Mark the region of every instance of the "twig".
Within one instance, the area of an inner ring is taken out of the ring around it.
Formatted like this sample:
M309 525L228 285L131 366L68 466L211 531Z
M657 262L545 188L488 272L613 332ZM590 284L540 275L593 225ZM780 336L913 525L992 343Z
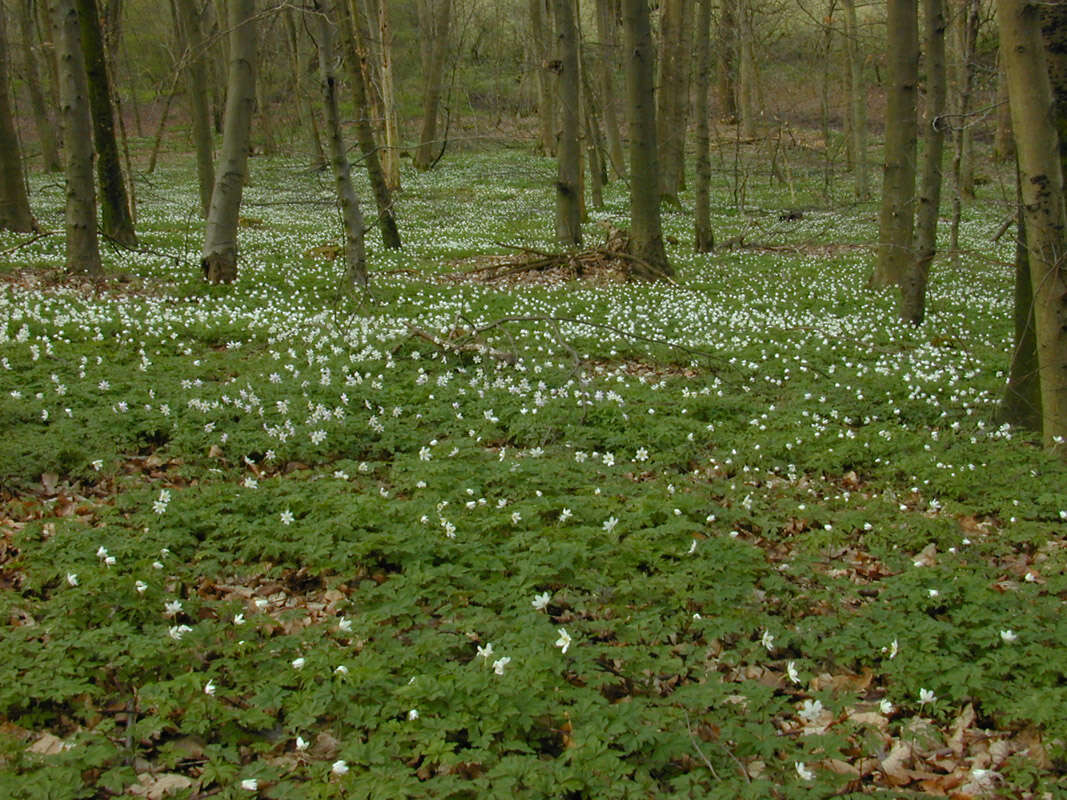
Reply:
M688 712L683 710L685 717L686 725L689 736L692 743L697 752L711 773L715 780L721 780L718 775L714 767L706 755L701 748L699 743L693 731L689 718Z
M0 255L8 255L41 239L55 234L55 231L42 231L33 236L28 239L21 242L0 252Z

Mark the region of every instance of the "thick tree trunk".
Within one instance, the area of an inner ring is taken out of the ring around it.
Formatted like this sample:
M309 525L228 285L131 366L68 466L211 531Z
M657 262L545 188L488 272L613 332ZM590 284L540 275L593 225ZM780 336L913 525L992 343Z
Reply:
M756 137L758 112L755 57L754 52L754 28L752 22L753 9L749 0L737 0L737 20L739 56L740 65L739 74L739 93L740 133L742 138L751 140Z
M577 34L575 19L576 5L575 0L553 0L556 35L556 57L562 127L559 141L556 192L556 236L559 243L567 247L580 245L582 240L581 224L580 101L580 83Z
M18 16L23 48L23 71L30 97L30 102L42 155L44 172L53 172L61 170L62 166L53 122L42 89L36 54L36 38L32 4L32 0L18 0Z
M102 271L99 249L94 178L94 153L92 143L92 123L89 107L89 93L77 11L73 0L54 0L56 60L59 76L60 108L65 144L66 207L65 212L66 246L66 268L72 272L85 272L98 277Z
M210 283L231 282L237 278L237 234L240 204L247 171L251 122L255 106L255 69L256 61L255 0L228 0L229 10L230 65L223 125L223 140L207 224L201 264L204 276Z
M303 39L294 19L295 13L292 8L287 8L283 10L286 29L286 41L298 109L302 117L302 126L307 136L312 170L318 170L326 166L327 161L323 147L316 112L304 88L302 51L301 44ZM347 0L343 0L339 8L347 9Z
M625 158L616 105L615 76L617 72L618 50L618 37L617 4L616 0L597 0L597 29L600 46L599 58L597 59L598 75L597 83L599 87L608 154L613 170L618 177L626 177Z
M1061 452L1067 453L1063 443L1067 433L1067 265L1064 260L1067 253L1067 213L1064 206L1064 186L1054 108L1054 102L1041 32L1039 8L1022 0L998 0L997 8L1018 157L1032 289L1042 413L1042 434L1047 447L1059 446Z
M930 269L936 250L936 237L940 206L944 141L944 127L942 118L945 112L946 90L945 31L946 25L943 0L924 0L924 20L927 84L926 116L923 127L924 148L916 220L915 259L901 282L900 316L903 320L916 325L921 324L925 315L926 292Z
M19 231L34 231L37 226L30 209L27 191L22 169L22 158L10 98L9 67L7 57L9 52L6 34L6 22L2 8L0 8L0 229Z
M337 93L337 83L333 68L334 61L332 25L321 0L313 0L314 21L318 35L319 58L328 140L333 174L342 216L345 246L345 283L349 290L357 286L365 290L368 286L368 280L364 236L364 223L358 200L351 180L350 167L343 138Z
M196 153L197 171L201 202L201 212L205 220L208 215L214 183L214 145L210 116L203 30L197 0L177 0L188 55L187 74L193 137Z
M848 66L849 122L854 178L855 194L858 199L865 200L870 197L869 178L869 166L867 150L867 87L864 79L863 58L859 45L855 0L843 0L845 11L846 33L846 49Z
M627 91L626 114L630 135L631 217L631 241L633 254L637 260L630 264L630 276L647 280L669 279L674 273L667 258L662 233L658 192L659 185L654 95L654 57L647 0L622 0L625 51L627 55L625 64Z
M883 287L900 284L912 260L916 163L916 102L918 71L918 33L916 0L888 0L887 42L889 69L889 82L886 117L885 164L880 218L878 260L871 280L872 287Z
M687 0L664 0L662 7L657 120L657 135L660 151L660 200L679 206L678 195L684 183L685 126L685 109L688 98L688 56L685 39Z
M449 38L449 32L452 13L450 0L419 0L420 20L424 50L423 57L424 87L420 142L414 157L414 166L420 170L427 170L434 164L437 141L437 124Z
M696 117L696 146L695 225L695 252L712 252L714 246L714 235L710 219L710 185L711 171L710 150L709 89L712 71L710 38L711 0L698 0L697 21L694 35L696 48L697 70L695 109Z
M553 157L556 153L556 83L551 73L553 67L548 40L545 15L551 16L547 0L529 0L529 9L534 52L537 62L535 68L537 72L540 131L539 151L544 155Z
M957 69L958 91L956 112L960 121L956 139L959 162L958 190L965 199L973 200L975 196L973 126L968 125L978 72L977 41L980 22L980 0L963 0L956 16L956 46L958 57Z
M104 44L96 0L75 0L88 83L90 105L93 127L93 140L97 157L96 167L100 190L101 216L102 229L105 236L127 247L135 247L136 241L130 204L116 136L112 102L112 88L108 73Z
M381 92L385 139L382 163L387 185L392 192L400 190L400 171L399 167L401 147L395 89L393 62L393 36L389 4L390 0L377 0L379 43Z
M738 39L736 5L736 0L720 0L720 12L717 29L716 87L721 119L731 123L738 119L737 96L737 83Z
M345 58L348 65L356 119L356 137L375 199L384 246L390 249L401 249L401 241L392 203L392 195L386 183L375 140L371 109L366 85L361 53L358 46L356 20L353 16L355 10L345 0L341 0L338 6Z

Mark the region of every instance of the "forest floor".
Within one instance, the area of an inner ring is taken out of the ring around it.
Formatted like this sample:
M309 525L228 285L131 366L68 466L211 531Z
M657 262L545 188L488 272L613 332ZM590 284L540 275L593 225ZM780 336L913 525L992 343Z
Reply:
M340 236L328 178L291 161L254 159L241 230L241 275L233 286L205 286L194 264L201 234L191 162L177 159L138 181L140 249L106 252L108 279L97 284L63 274L63 236L0 235L0 569L0 795L15 798L145 797L810 798L851 795L1049 798L1067 795L1067 614L1067 467L1028 433L995 423L1012 341L1010 235L994 242L1014 189L994 181L964 214L959 264L936 263L924 325L898 323L893 294L867 290L877 208L820 191L818 167L783 186L760 165L719 165L713 213L720 250L694 255L690 196L663 217L676 284L630 285L603 271L519 270L507 281L486 266L534 251L552 252L553 162L507 150L451 157L426 176L406 172L397 208L405 249L388 253L372 232L370 297L338 298ZM614 183L584 230L591 247L627 223L625 187ZM34 208L46 230L62 231L62 186L49 177L32 181Z

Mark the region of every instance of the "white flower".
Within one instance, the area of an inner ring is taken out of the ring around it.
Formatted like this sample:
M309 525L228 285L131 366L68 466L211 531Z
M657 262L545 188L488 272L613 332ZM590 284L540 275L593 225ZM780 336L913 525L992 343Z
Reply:
M78 579L77 574L72 572L68 572L66 576L66 581L71 587L78 586Z
M419 452L419 459L422 461L427 462L431 460L432 456L431 451L429 447L423 446Z
M894 659L898 653L898 642L895 638L891 643L889 647L882 647L882 653L887 653L890 660Z
M164 616L171 617L175 616L183 610L183 605L181 600L174 600L165 602Z
M493 666L494 672L498 675L503 675L505 667L510 663L511 659L510 657L505 656L493 662Z
M493 651L493 647L491 642L484 647L480 646L477 647L477 655L483 659L488 660L492 655Z
M612 467L615 463L615 459L613 453L608 452L603 455L602 461L605 467Z
M887 698L883 698L879 704L879 708L882 714L888 716L894 712L894 706L892 702Z
M245 624L245 616L241 613L239 613L234 616L233 620L233 624L239 626Z
M164 566L161 562L157 560L152 563L153 568L159 570L163 570Z
M287 526L291 525L294 520L294 515L288 508L282 512L281 511L280 520L282 524Z
M250 779L245 779L241 781L241 788L248 791L258 791L258 783L257 779L252 778Z
M616 526L618 523L618 519L613 516L606 520L603 524L603 530L610 533Z
M648 460L648 450L644 447L640 447L636 452L634 460L638 462L643 462Z
M417 720L419 717L419 713L417 709L413 708L408 711L407 715L407 719L411 721Z
M184 625L172 626L168 629L168 635L175 640L180 640L184 634L190 632L193 628L183 624Z
M794 661L789 661L787 667L787 674L790 681L795 684L800 684L800 678Z
M568 508L564 508L561 512L559 516L559 522L563 523L573 516L572 511Z
M245 478L243 482L244 488L254 489L258 489L258 481L250 476Z
M352 621L342 616L338 622L338 628L340 632L346 633L350 632L352 628Z
M559 637L555 643L555 646L560 647L564 655L566 653L572 642L572 638L564 628L558 628Z
M535 610L542 611L546 609L550 602L551 598L551 594L548 591L540 594L535 594L534 598L531 603Z
M349 770L347 763L343 760L338 760L333 763L331 767L331 773L338 775L345 775Z
M520 512L516 511L511 514L511 523L517 525L521 521L522 517Z
M301 670L305 666L306 660L302 657L298 657L291 662L292 667L297 670Z
M298 735L295 744L296 750L303 752L309 749L310 743L302 738L302 736Z
M774 650L774 635L765 630L762 635L761 639L761 643L769 653Z
M691 542L691 544L687 552L687 555L691 555L695 553L698 545L698 540L694 538Z
M928 593L931 598L935 598L939 596L940 594L939 590L935 589L930 589L929 588Z
M1009 629L1000 631L1000 636L1003 642L1008 644L1013 643L1018 640L1018 636L1013 630Z
M804 762L797 761L795 764L795 768L799 777L805 781L810 781L814 779L814 773L806 767Z
M919 692L919 701L920 705L923 705L935 702L937 699L934 692L925 688L921 688Z
M334 674L342 676L349 674L349 670L346 665L342 664L335 668Z
M205 694L210 696L214 696L216 691L216 687L212 680L209 680L205 686L203 690Z
M255 599L254 602L255 606L259 609L265 609L269 605L269 601L265 598L260 597Z
M96 552L97 557L101 560L106 559L108 555L108 551L106 547L100 546Z
M322 443L325 439L327 435L324 430L319 429L312 431L309 435L310 439L313 444L317 445Z
M137 593L142 594L147 590L148 586L145 582L141 580L136 580L134 586Z
M116 557L108 555L104 560L104 564L108 567L114 566L116 563Z
M587 458L587 454L582 451L575 451L575 461L578 463L583 463Z
M816 699L815 700L807 699L803 701L801 709L798 712L798 717L808 723L815 723L823 712L825 710L820 700Z

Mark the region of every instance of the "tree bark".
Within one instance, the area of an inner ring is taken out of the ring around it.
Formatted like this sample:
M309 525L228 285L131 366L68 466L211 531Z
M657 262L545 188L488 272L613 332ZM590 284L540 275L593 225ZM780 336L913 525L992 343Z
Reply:
M231 282L237 278L237 232L241 199L247 172L251 122L255 107L255 71L256 59L255 0L228 0L229 14L230 64L223 124L223 141L207 223L201 265L204 276L210 283Z
M605 133L609 158L614 172L619 177L626 177L625 158L617 111L615 84L618 44L617 0L597 0L597 29L600 46L599 58L597 60L599 85Z
M716 82L720 116L725 121L732 123L738 119L737 96L737 48L738 38L736 8L736 0L720 0L720 14L717 27L717 35Z
M754 49L754 29L752 23L752 11L750 0L737 0L737 22L740 66L739 73L739 92L740 134L742 138L750 140L756 138L758 113L757 104L756 71Z
M1059 446L1061 452L1067 453L1063 443L1067 433L1067 267L1065 263L1067 220L1064 204L1064 186L1054 108L1054 101L1041 31L1039 8L1022 0L997 0L1001 43L1008 83L1013 126L1015 132L1032 289L1042 413L1042 434L1047 447Z
M35 48L36 39L33 15L32 0L18 0L18 16L23 48L23 67L30 98L30 102L42 155L44 172L53 172L61 170L62 166L53 122L42 89Z
M94 177L94 154L91 135L92 123L89 108L88 86L77 11L73 0L53 0L57 70L59 74L60 110L64 133L66 157L65 169L66 185L65 229L66 233L66 268L72 272L86 272L95 277L102 273L97 228L97 216Z
M100 190L101 220L104 235L126 247L134 247L136 243L132 214L116 137L112 101L112 89L108 71L98 8L95 0L75 0L87 77L93 129L93 140L97 156L96 167Z
M556 188L556 234L558 242L567 247L580 245L582 241L581 222L580 103L580 83L577 35L575 19L576 7L575 0L553 0L557 47L555 60L559 84L560 110L562 124L558 148L558 168Z
M710 189L711 169L710 152L709 87L711 80L711 64L710 25L712 0L698 0L697 21L694 35L696 48L697 71L695 109L696 117L696 174L694 215L695 219L695 251L700 253L711 252L714 247L714 235L710 219Z
M392 192L400 190L400 173L399 166L401 146L396 102L393 63L393 36L389 4L390 0L378 0L378 28L380 40L380 72L385 140L382 162L387 185Z
M889 69L886 119L885 164L880 219L878 259L871 281L873 287L882 287L900 284L912 260L916 162L916 102L918 71L918 33L916 0L888 0L887 38Z
M980 18L980 0L962 0L961 8L955 16L957 20L956 35L959 60L957 66L959 86L956 111L959 122L956 139L959 162L957 187L963 198L970 200L975 199L973 128L969 123L978 69L976 53Z
M211 127L204 39L201 19L196 0L177 0L181 23L188 54L187 72L189 97L193 137L196 154L198 180L201 202L201 213L204 218L208 216L214 183L214 141Z
M997 70L996 121L996 127L993 148L994 159L998 161L1006 161L1015 156L1014 138L1011 126L1011 117L1007 91L1006 78L1002 67Z
M311 168L316 171L325 167L327 160L322 144L316 112L304 88L302 51L300 46L303 39L294 19L295 13L292 8L287 8L283 10L286 29L286 41L295 94L304 129L308 137L309 152L311 157ZM347 0L342 1L340 8L347 9Z
M364 235L364 221L357 197L351 180L350 167L343 138L337 93L337 83L333 67L334 61L332 24L321 0L313 0L314 17L318 33L319 60L331 165L342 216L345 246L345 282L349 291L357 286L365 291L368 286L368 279Z
M931 265L936 252L936 237L940 206L944 136L943 118L946 100L945 17L943 0L923 0L927 85L926 118L924 122L924 145L916 221L915 259L902 280L900 314L902 319L915 325L921 324L925 315L926 293Z
M545 14L551 12L546 0L529 0L529 9L531 24L531 31L537 63L535 68L537 73L538 89L540 132L539 151L546 156L554 156L556 152L556 85L551 72L552 67L546 30Z
M685 138L685 105L687 101L688 73L688 61L685 44L686 0L664 0L662 5L657 118L657 135L660 151L659 191L661 200L679 206L678 194L683 185Z
M869 178L869 166L867 150L867 89L864 77L862 53L859 46L858 29L855 0L843 0L845 12L846 32L845 38L848 68L849 120L855 191L856 199L865 200L870 197Z
M654 58L647 0L622 0L625 51L627 55L625 66L627 90L626 116L630 133L631 218L631 243L633 254L638 260L630 264L630 277L648 280L669 279L674 273L666 255L660 219L658 164L654 96Z
M348 65L356 119L356 137L375 199L384 246L390 249L401 249L401 240L394 212L391 193L386 183L379 156L379 152L375 141L369 101L361 55L357 42L356 20L353 16L355 11L346 0L339 2L339 14L345 58Z
M420 142L414 157L414 166L420 170L428 170L435 161L434 149L437 143L437 124L446 58L448 50L449 32L452 13L450 0L419 0L421 34L425 52L423 61L424 87Z
M7 56L9 52L6 34L6 22L2 8L0 8L0 229L25 232L36 230L37 226L31 212L22 167L22 157L10 99L9 66Z

